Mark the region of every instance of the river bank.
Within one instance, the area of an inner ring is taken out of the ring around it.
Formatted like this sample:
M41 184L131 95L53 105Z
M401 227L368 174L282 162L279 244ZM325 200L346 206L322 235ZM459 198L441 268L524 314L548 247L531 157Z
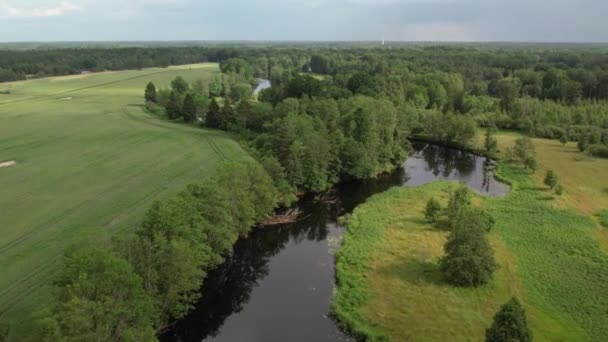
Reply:
M238 241L233 251L222 266L209 273L201 290L203 296L189 316L175 325L161 337L163 341L221 341L246 340L256 336L265 341L339 341L352 339L339 329L330 314L330 302L334 292L335 266L334 253L339 248L344 228L338 222L338 218L346 214L375 194L381 193L395 186L414 186L448 176L455 180L468 182L480 192L487 193L495 190L496 181L491 177L492 170L484 167L485 158L473 155L458 153L451 149L425 149L426 145L421 145L401 168L371 180L342 183L335 187L324 201L317 201L313 195L304 196L296 206L305 218L298 222L253 230L249 238ZM483 187L484 178L492 183L490 189Z
M499 175L514 185L508 196L492 198L476 196L475 202L489 211L495 218L497 224L489 236L500 267L490 284L474 289L458 288L445 284L437 265L447 233L434 228L424 221L424 204L433 195L445 204L446 192L453 184L438 181L418 188L397 188L372 197L369 201L355 209L349 221L342 248L337 255L337 292L331 308L343 326L361 339L380 340L454 340L454 335L463 340L482 340L496 309L512 296L522 299L536 340L553 340L602 341L608 337L608 318L601 312L608 304L606 296L601 296L608 272L608 257L601 249L595 236L596 226L593 220L572 210L555 207L543 187L536 186L528 173L516 167L500 164Z

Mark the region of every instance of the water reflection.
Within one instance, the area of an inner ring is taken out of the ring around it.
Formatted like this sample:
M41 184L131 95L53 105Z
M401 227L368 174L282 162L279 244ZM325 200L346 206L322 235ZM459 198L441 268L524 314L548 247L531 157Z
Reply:
M417 186L438 180L449 180L458 181L466 184L478 193L488 196L497 196L506 194L508 190L508 186L495 180L493 172L495 166L493 162L485 157L476 155L465 151L433 145L420 143L413 144L414 152L404 165L406 175L405 186Z
M306 218L296 223L272 227L262 227L253 231L248 239L238 241L231 255L227 255L225 264L209 273L201 289L202 297L190 315L174 325L161 337L162 341L341 341L350 339L338 329L329 315L329 308L334 282L334 258L330 246L337 244L343 230L336 222L339 216L352 210L372 195L385 191L394 186L416 186L439 179L457 180L467 184L480 193L491 196L506 193L507 187L492 178L493 164L484 158L466 152L425 144L415 144L414 152L402 168L373 180L344 183L323 196L322 202L313 196L304 197L298 205Z

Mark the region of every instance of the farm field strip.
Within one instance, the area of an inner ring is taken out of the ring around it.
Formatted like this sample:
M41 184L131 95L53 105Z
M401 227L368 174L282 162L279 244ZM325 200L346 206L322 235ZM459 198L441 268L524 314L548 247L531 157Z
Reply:
M0 88L10 87L11 94L0 96L0 161L16 161L15 165L0 169L0 248L0 319L19 323L14 327L17 336L31 328L31 313L48 296L48 285L66 247L81 241L105 241L118 234L127 234L135 228L152 202L183 190L186 185L203 179L213 173L218 161L249 159L248 155L237 143L224 133L158 120L142 110L144 86L151 80L162 88L168 86L172 79L179 75L190 81L200 78L208 80L220 71L216 63L199 65L83 75L76 78L50 78L11 83ZM70 94L70 100L59 98ZM8 103L10 97L20 98Z

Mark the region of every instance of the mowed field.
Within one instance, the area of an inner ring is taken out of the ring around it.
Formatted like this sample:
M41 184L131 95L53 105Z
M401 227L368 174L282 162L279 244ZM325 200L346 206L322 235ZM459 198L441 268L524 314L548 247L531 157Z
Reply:
M236 142L222 133L159 120L146 114L142 108L144 86L150 81L165 87L179 74L189 81L200 78L209 79L219 72L217 63L50 78L0 84L0 90L10 90L11 95L0 95L0 161L15 161L16 165L0 168L0 321L20 322L13 329L27 329L30 315L48 295L50 281L59 264L65 248L80 241L106 241L111 237L135 228L152 202L184 189L186 185L203 179L213 172L218 162L225 159L235 160L249 158Z
M424 218L424 207L429 197L436 197L445 206L449 189L454 187L454 183L436 182L417 188L396 188L375 196L355 210L349 222L349 231L338 254L337 271L339 283L334 309L343 320L365 334L387 337L394 341L479 341L484 339L485 328L489 327L495 311L512 296L517 296L525 305L535 341L606 341L608 337L608 249L607 228L600 225L596 213L608 204L608 160L590 158L579 152L572 142L563 147L557 140L534 139L540 169L533 175L517 166L501 165L500 174L512 183L512 190L506 197L486 198L475 196L475 203L489 210L497 221L489 237L500 266L491 282L478 288L459 288L448 285L443 279L437 263L442 254L447 233L428 224ZM541 183L547 169L554 169L565 188L564 196L556 196ZM511 146L518 134L502 132L498 137L501 151Z

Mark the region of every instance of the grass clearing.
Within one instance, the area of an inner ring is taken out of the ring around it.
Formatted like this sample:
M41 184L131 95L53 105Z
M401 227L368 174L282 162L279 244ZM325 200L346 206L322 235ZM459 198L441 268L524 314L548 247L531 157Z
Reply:
M536 341L605 341L608 337L608 298L605 286L608 281L608 255L603 251L596 237L597 225L591 217L583 215L573 208L564 208L546 200L546 191L524 171L502 165L499 174L513 184L512 193L502 198L482 198L476 195L476 202L489 210L496 218L496 225L490 236L500 267L491 283L476 289L456 288L443 283L437 264L447 234L424 222L424 206L431 195L444 200L450 183L436 182L417 188L396 188L373 197L354 211L337 262L338 289L333 304L334 311L348 328L373 339L387 338L394 341L422 340L429 341L451 340L476 341L482 340L496 310L513 295L518 296L526 308Z
M48 283L55 270L64 249L71 244L83 240L99 241L134 228L153 201L168 196L209 175L220 160L249 158L236 142L223 133L159 120L145 113L142 108L144 87L151 80L158 86L168 86L171 80L179 74L191 82L197 78L210 79L220 71L216 63L187 66L83 75L60 80L52 78L9 83L11 94L0 97L0 160L15 160L17 165L0 170L0 270L0 319L23 323L13 326L10 333L19 341L22 332L30 329L30 314L48 294Z
M532 138L536 150L536 156L539 168L532 177L534 183L543 186L543 178L548 170L556 171L560 182L565 188L564 195L555 197L557 206L564 208L576 208L586 215L594 215L599 210L608 208L608 159L594 158L579 152L576 142L569 142L564 146L557 140ZM501 152L514 145L514 141L522 134L504 131L496 135ZM483 137L480 137L479 146L483 146Z

